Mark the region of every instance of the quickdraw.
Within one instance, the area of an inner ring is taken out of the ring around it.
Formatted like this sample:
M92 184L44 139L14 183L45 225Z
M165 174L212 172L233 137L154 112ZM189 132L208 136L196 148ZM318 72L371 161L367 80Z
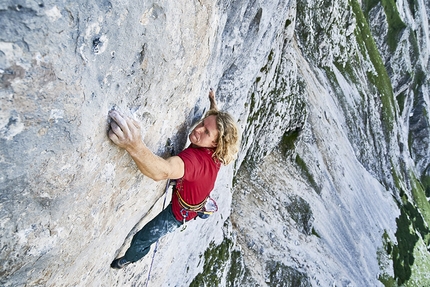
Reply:
M183 231L187 228L186 221L187 216L188 218L188 211L184 209L181 209L180 212L183 218L183 222L182 226L183 226L180 231L182 232Z

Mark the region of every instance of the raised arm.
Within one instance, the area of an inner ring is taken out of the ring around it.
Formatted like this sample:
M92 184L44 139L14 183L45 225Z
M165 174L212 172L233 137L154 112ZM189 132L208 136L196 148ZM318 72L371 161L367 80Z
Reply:
M215 93L211 87L209 94L210 105L210 109L218 110L217 103L216 105Z
M140 171L145 175L156 181L167 179L175 179L183 177L184 173L184 163L180 157L176 156L164 159L152 153L147 147L142 140L140 124L135 120L122 115L117 111L113 110L108 113L112 120L108 136L117 145L127 151L135 162Z

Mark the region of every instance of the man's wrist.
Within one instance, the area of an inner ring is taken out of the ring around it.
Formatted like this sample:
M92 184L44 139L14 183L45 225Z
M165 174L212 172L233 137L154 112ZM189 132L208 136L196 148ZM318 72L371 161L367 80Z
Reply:
M127 147L126 150L132 157L137 156L142 153L146 151L144 150L147 149L146 145L144 144L142 140L140 140L137 144Z

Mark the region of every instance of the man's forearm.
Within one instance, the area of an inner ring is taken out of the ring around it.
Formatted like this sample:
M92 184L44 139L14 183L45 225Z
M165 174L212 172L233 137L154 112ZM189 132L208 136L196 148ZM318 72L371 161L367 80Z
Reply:
M156 181L167 179L169 175L169 169L168 162L164 159L154 154L153 154L143 143L136 148L127 150L141 172L146 176Z
M156 181L167 179L177 179L183 177L185 169L184 168L184 163L180 157L174 156L164 159L152 153L146 146L142 141L140 144L133 148L127 150L141 172L145 175Z
M215 100L212 100L211 98L210 103L210 109L218 110L217 104L216 104Z
M218 109L215 98L215 94L213 90L211 89L209 93L210 107L210 109L218 110Z

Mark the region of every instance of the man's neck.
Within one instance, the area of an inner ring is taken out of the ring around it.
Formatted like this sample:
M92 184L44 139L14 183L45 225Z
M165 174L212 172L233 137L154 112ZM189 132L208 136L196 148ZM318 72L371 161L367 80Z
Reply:
M192 143L191 143L189 147L198 149L202 149L215 150L214 148L204 147L199 146Z

